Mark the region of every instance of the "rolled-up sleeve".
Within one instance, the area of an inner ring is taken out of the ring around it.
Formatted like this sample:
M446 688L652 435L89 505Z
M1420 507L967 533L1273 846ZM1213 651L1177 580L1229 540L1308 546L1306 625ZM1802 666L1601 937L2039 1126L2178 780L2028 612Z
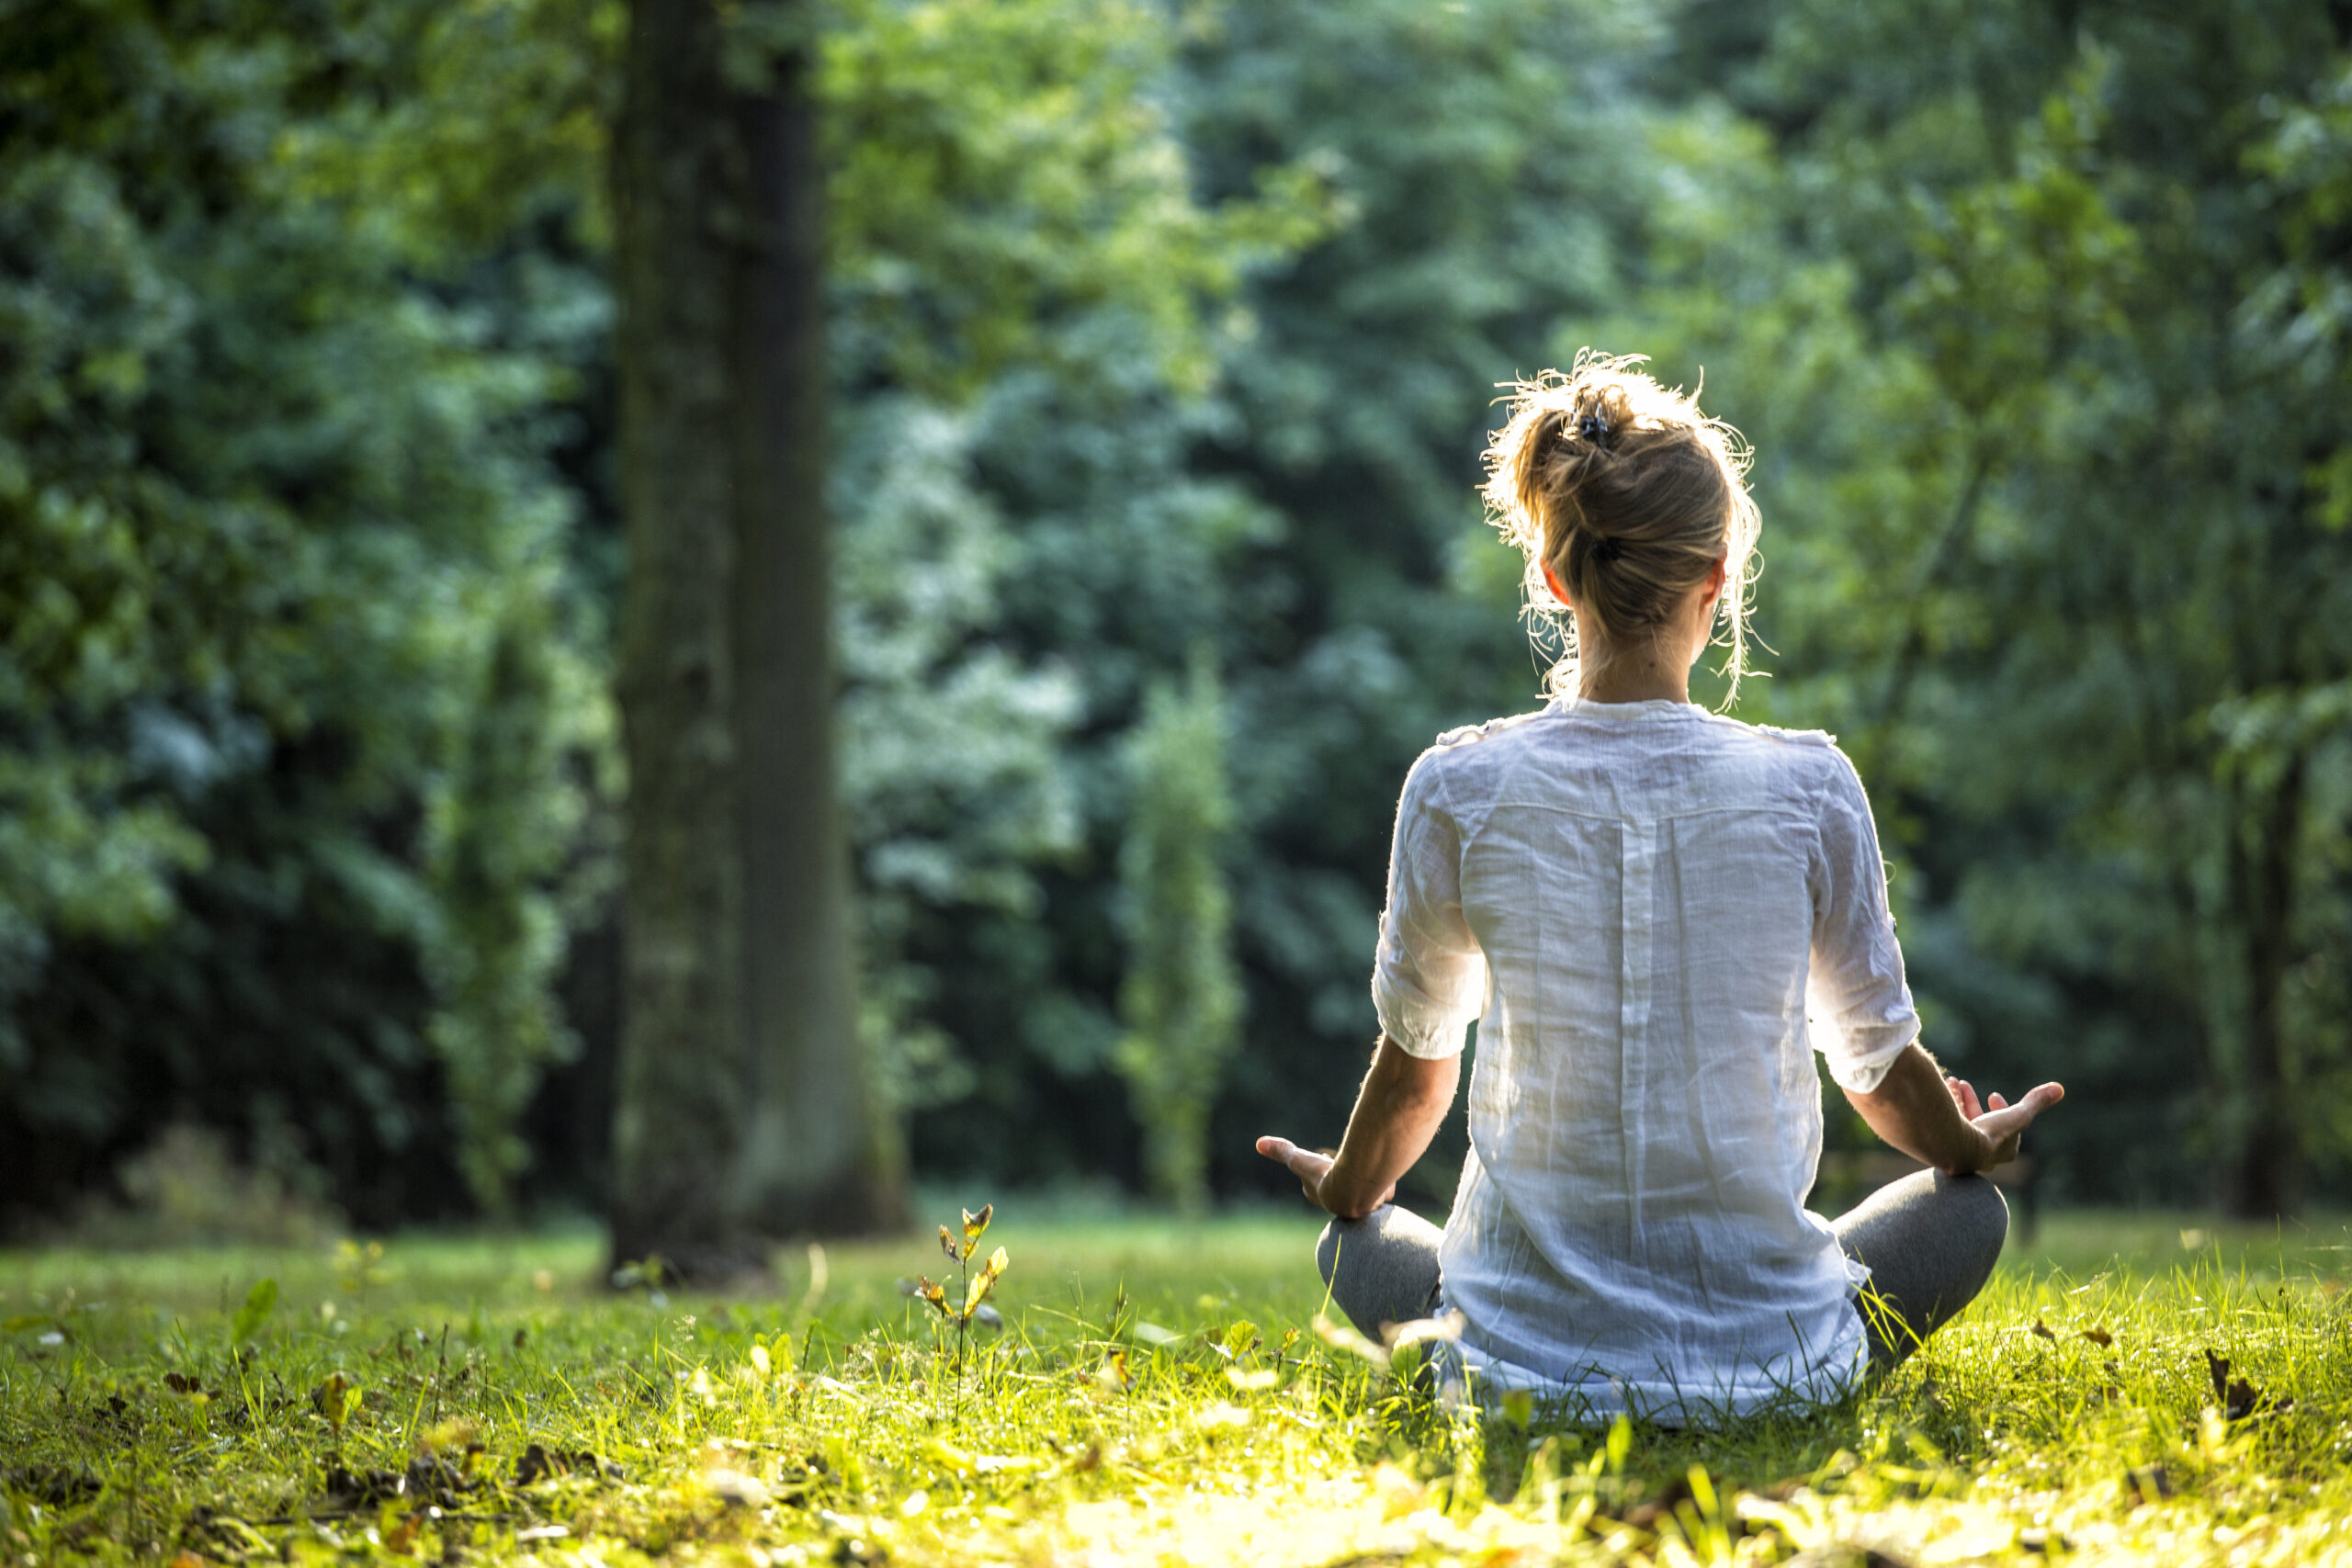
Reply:
M1424 753L1408 774L1400 801L1372 990L1381 1030L1401 1048L1416 1057L1442 1058L1464 1049L1466 1026L1480 1013L1486 984L1485 958L1463 914L1460 886L1462 841L1459 823L1445 805L1441 750Z
M1919 1034L1919 1021L1907 984L1888 901L1883 862L1866 794L1851 761L1833 748L1831 777L1822 798L1817 852L1811 873L1814 920L1807 998L1809 1035L1839 1087L1860 1093L1875 1089L1895 1058Z

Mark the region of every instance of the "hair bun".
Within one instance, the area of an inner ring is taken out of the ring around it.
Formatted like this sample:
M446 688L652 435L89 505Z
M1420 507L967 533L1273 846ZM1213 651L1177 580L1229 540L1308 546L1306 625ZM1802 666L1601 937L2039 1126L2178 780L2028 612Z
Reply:
M1623 388L1605 379L1578 388L1571 402L1572 417L1564 422L1564 429L1572 430L1592 451L1615 454L1621 435L1633 427L1635 411Z
M1746 663L1747 581L1758 524L1755 503L1746 489L1747 450L1735 430L1703 414L1691 396L1662 386L1634 358L1583 352L1568 373L1552 371L1508 385L1510 415L1488 445L1486 496L1496 525L1524 555L1527 604L1538 616L1548 616L1555 602L1575 608L1566 652L1548 677L1555 691L1574 691L1580 681L1577 636L1593 632L1613 650L1638 646L1720 570L1722 587L1713 603L1730 654L1724 666L1735 691Z

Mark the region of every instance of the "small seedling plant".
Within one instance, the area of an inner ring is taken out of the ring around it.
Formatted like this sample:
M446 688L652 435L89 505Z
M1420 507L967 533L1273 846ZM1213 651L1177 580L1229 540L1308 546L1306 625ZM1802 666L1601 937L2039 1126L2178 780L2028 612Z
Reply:
M1009 1255L1002 1246L996 1247L976 1276L971 1262L991 1221L993 1205L989 1202L977 1213L963 1210L960 1237L944 1223L938 1228L939 1244L948 1259L959 1265L958 1291L962 1305L951 1305L945 1287L923 1276L919 1280L918 1294L956 1327L956 1379L960 1399L970 1327L998 1280L1009 1266Z

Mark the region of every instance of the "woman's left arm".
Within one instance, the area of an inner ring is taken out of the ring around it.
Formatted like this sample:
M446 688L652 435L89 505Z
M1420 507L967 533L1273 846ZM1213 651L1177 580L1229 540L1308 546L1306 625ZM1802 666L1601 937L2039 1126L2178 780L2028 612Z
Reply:
M1459 1053L1431 1058L1408 1054L1384 1033L1363 1084L1337 1157L1325 1156L1274 1135L1257 1140L1259 1153L1285 1166L1299 1179L1307 1199L1342 1219L1359 1218L1393 1199L1396 1182L1425 1153L1453 1099L1459 1077Z

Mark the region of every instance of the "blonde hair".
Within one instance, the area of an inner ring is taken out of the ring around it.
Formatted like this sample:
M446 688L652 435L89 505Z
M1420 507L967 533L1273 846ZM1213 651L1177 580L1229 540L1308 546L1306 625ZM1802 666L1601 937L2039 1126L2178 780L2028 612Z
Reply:
M1725 582L1716 610L1732 701L1746 666L1749 585L1760 518L1745 483L1749 450L1735 428L1702 414L1694 397L1665 387L1641 369L1643 355L1611 356L1585 350L1566 375L1554 369L1508 387L1510 417L1489 444L1485 497L1494 525L1526 557L1524 589L1531 620L1558 626L1565 649L1546 679L1554 695L1574 695L1580 669L1573 619L1555 603L1543 574L1546 564L1616 649L1645 631L1654 637L1690 591L1706 581L1718 558L1725 561Z

